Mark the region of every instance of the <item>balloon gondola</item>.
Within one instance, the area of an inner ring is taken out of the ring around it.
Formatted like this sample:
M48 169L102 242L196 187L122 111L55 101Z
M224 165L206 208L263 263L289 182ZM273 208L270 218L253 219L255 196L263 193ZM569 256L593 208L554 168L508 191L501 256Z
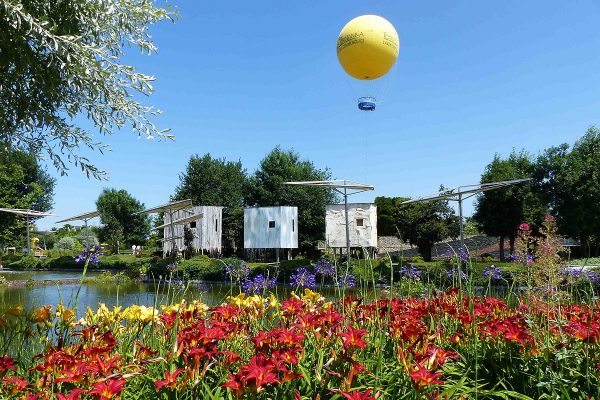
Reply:
M345 72L353 78L362 81L369 81L378 79L388 73L395 63L399 52L399 40L397 32L391 23L382 17L374 15L363 15L350 20L342 29L337 39L337 53L338 59ZM376 109L377 101L374 96L363 96L358 99L358 109L365 111L372 111Z

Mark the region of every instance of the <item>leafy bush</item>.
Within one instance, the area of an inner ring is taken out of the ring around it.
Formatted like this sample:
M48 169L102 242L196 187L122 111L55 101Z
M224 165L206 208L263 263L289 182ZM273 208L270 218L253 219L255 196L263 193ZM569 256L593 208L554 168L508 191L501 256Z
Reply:
M69 255L65 255L60 257L54 258L49 258L44 261L43 267L50 269L74 269L81 268L81 265L76 263L74 257Z
M142 276L145 276L150 270L150 265L149 263L145 263L140 265L136 264L132 264L128 265L126 270L125 272L129 278L138 278Z
M75 240L71 237L64 237L60 239L56 245L58 249L63 250L74 250L75 248Z
M8 282L6 278L4 276L0 276L0 286L6 286Z
M131 282L131 279L123 272L118 272L114 274L108 271L106 271L94 277L88 277L84 278L83 283L90 283L102 285L119 285Z
M41 263L39 259L33 256L25 256L18 260L13 262L9 265L11 268L18 269L35 269L41 267Z
M225 280L225 265L224 261L216 259L212 259L205 255L201 255L199 256L195 256L188 260L184 260L179 263L173 274L177 277L184 279L193 279L206 280L221 281Z
M142 266L146 264L150 264L154 259L150 257L136 257L132 255L123 256L119 255L111 255L109 256L103 256L99 257L99 262L98 267L103 269L124 270L129 270L129 269Z

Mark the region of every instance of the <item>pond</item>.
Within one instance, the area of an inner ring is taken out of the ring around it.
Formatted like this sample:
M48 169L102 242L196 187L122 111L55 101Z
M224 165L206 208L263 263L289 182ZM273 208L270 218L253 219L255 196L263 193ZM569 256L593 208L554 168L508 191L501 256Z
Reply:
M232 292L231 285L220 283L191 283L185 287L178 285L168 285L164 282L148 283L134 281L118 285L110 284L88 283L81 286L78 302L78 316L83 316L87 307L96 309L99 303L103 303L110 307L119 305L124 307L134 304L152 306L171 303L184 298L189 301L198 299L210 306L221 304ZM62 300L64 304L72 306L80 285L76 283L59 284L59 280L76 279L81 278L81 272L72 271L34 271L20 272L22 271L0 271L0 276L4 276L8 280L48 280L57 281L56 284L47 284L31 287L0 287L0 307L4 308L21 303L25 309L43 305L56 305ZM272 291L281 299L288 298L292 290L290 286L277 286ZM318 291L327 298L333 298L335 292L333 288L324 288ZM233 295L237 295L239 290L236 285L233 289ZM88 277L98 273L88 273Z

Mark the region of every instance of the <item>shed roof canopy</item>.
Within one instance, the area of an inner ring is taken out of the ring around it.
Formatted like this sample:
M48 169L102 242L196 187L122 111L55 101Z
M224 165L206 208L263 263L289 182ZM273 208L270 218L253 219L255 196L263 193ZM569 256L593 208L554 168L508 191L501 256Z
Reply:
M374 190L374 186L362 184L357 182L346 180L329 180L325 181L306 181L284 182L288 185L311 186L330 188L339 189L366 190Z
M200 214L197 214L181 218L173 221L153 228L154 230L159 229L170 226L171 224L176 225L186 224L186 223L198 220L199 219L203 218L203 213L198 213Z
M529 181L532 179L527 178L523 179L518 179L488 183L463 185L441 191L435 194L419 197L406 201L400 204L407 204L416 202L429 201L441 199L458 200L459 195L463 199L464 199L485 191L497 189L508 186Z
M4 208L0 208L0 211L7 212L15 214L22 215L28 218L38 218L47 216L51 216L56 215L51 213L32 210L26 209Z
M91 211L93 212L89 212L75 216L59 221L56 222L59 223L75 221L79 221L81 220L83 221L91 219L96 217L100 215L100 211Z
M163 205L151 208L135 213L136 214L151 214L163 212L171 212L186 208L192 206L192 200L187 198L186 200L182 200L168 203Z

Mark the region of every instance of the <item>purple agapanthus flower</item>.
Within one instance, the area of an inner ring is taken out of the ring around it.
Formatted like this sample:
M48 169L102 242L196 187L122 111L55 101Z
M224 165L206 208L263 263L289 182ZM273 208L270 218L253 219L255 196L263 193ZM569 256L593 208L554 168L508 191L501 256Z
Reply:
M511 261L517 261L518 259L518 257L514 252L510 254L509 259Z
M411 264L410 264L406 266L403 266L400 270L400 274L402 277L406 277L410 279L416 279L420 277L422 272Z
M296 272L290 276L290 281L291 285L295 288L307 288L311 289L315 288L316 284L315 279L315 274L311 273L306 267L301 267L296 270Z
M239 282L245 281L248 277L250 273L250 269L248 265L242 260L236 261L228 264L225 271L230 280L234 281Z
M462 263L466 263L469 259L469 255L467 250L465 247L461 247L457 250L457 254L460 259L461 264Z
M98 255L102 255L100 246L97 245L92 248L87 248L80 254L76 257L75 256L75 261L76 263L80 263L88 261L92 264L97 265L99 262Z
M267 278L263 275L259 274L252 279L246 278L244 282L243 287L246 293L251 294L258 294L264 291L272 289L276 284L276 277Z
M315 265L315 274L320 275L324 277L332 277L335 275L336 269L334 264L333 264L329 261L325 259L320 259Z
M492 265L491 265L483 269L483 277L486 278L490 278L495 280L499 280L502 279L502 272L500 268L496 266Z
M465 272L460 269L456 267L454 267L447 272L447 275L448 279L453 279L457 276L461 281L465 281L467 279L467 275Z
M356 285L355 276L351 274L345 274L341 276L337 279L336 285L338 286L350 288L354 288Z
M597 272L592 270L581 268L574 268L562 268L562 274L566 276L570 277L575 280L579 279L583 280L588 281L595 284L600 283L600 274Z

